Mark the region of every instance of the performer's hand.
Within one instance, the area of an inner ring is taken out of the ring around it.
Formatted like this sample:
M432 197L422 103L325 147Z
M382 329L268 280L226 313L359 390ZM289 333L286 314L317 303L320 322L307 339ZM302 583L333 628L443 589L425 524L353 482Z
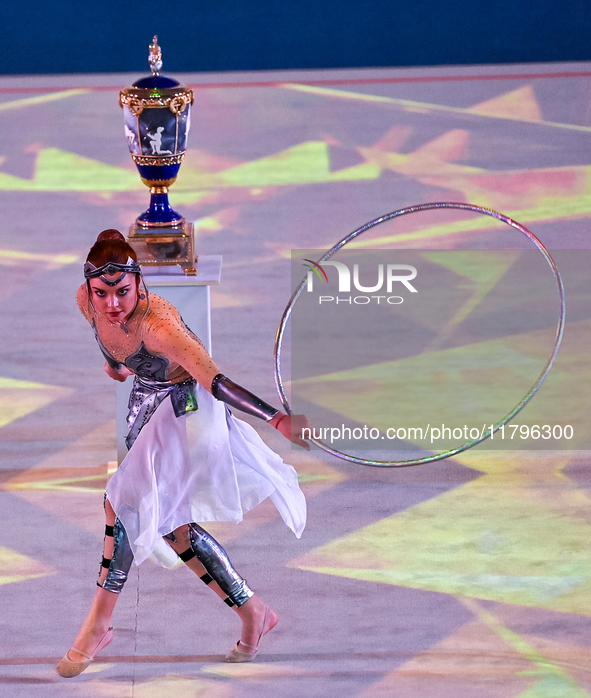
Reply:
M105 361L104 369L108 376L120 382L124 382L128 376L133 375L133 372L129 370L126 366L122 365L119 371L113 368Z
M309 451L310 447L308 443L301 438L304 429L312 429L310 422L304 415L287 415L283 413L278 413L269 423L273 426L288 439L293 443L300 446Z

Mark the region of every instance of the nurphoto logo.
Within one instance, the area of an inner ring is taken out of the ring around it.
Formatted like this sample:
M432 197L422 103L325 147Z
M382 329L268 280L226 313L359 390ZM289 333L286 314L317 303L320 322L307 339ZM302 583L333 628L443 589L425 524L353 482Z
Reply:
M385 287L385 294L392 294L396 284L400 284L411 293L417 293L418 289L410 283L417 275L417 269L413 266L405 264L377 264L377 275L375 271L371 280L376 282L372 285L366 286L361 283L360 278L359 264L353 264L353 274L345 262L326 261L321 264L305 258L302 263L309 269L307 276L307 292L312 293L314 289L314 280L316 275L320 279L320 283L331 284L324 267L331 267L337 269L338 279L338 293L351 294L351 276L356 290L366 294L372 294L380 292ZM366 305L370 303L380 304L382 300L387 304L396 305L403 303L405 299L401 296L391 295L362 295L342 297L338 296L320 295L318 299L319 304L328 303L354 303L358 305ZM363 278L367 284L369 274Z

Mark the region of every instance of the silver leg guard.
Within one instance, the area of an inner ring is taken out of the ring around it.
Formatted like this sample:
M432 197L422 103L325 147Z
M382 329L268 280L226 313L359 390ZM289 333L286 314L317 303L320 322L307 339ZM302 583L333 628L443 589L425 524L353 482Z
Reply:
M211 580L215 581L222 590L226 594L232 605L241 606L255 594L248 586L245 580L237 573L222 546L202 528L196 522L188 525L191 549L206 570ZM201 577L205 583L209 582Z
M114 540L114 545L112 557L108 559L103 558L101 568L107 568L108 570L106 578L103 583L97 582L97 585L108 591L115 593L120 593L128 577L128 573L133 560L133 554L124 527L117 517L112 528L112 533ZM106 535L111 535L108 531Z

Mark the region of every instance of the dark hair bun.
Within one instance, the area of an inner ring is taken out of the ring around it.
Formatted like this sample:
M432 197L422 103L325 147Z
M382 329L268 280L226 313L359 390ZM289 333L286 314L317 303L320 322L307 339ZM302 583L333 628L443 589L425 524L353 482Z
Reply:
M110 262L118 264L126 264L130 257L137 262L137 254L125 239L121 232L114 229L108 229L101 232L98 236L97 240L91 249L88 254L87 261L89 261L98 268Z
M108 229L101 232L98 236L96 242L100 242L110 240L116 240L126 242L125 238L122 233L115 229Z

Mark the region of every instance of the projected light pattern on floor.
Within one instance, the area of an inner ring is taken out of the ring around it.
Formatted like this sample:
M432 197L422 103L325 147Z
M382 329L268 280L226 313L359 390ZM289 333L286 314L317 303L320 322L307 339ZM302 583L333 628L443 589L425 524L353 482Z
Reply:
M287 538L273 510L263 505L240 525L213 524L210 530L235 554L248 579L277 607L283 621L265 642L258 665L231 667L218 661L236 639L232 619L180 568L166 573L147 563L131 581L116 621L116 640L82 680L82 696L166 696L217 696L225 698L332 694L336 674L341 697L580 698L591 695L589 610L591 606L589 475L587 452L468 452L436 468L381 474L290 450L277 434L257 425L268 443L296 466L310 503L310 527L300 542ZM271 365L274 330L289 296L289 250L328 248L356 227L390 210L430 201L465 201L499 210L529 227L549 248L588 249L591 202L589 75L555 77L527 66L527 77L464 70L454 81L437 81L444 69L410 71L408 82L395 81L400 70L371 71L366 82L340 71L320 84L315 75L286 75L273 82L199 84L199 75L185 76L196 94L189 148L170 202L196 224L198 254L224 254L223 284L212 292L215 359L241 383L275 403ZM55 695L42 661L67 649L91 592L102 541L102 492L114 459L114 399L96 347L73 302L85 253L101 228L128 226L145 206L146 191L128 158L117 99L118 89L76 76L51 89L38 78L39 93L0 92L0 195L4 213L0 228L0 327L4 341L0 359L0 511L0 588L9 595L4 617L7 635L27 638L6 649L0 661L4 680L24 696L32 681L41 695ZM523 327L520 331L488 338L469 347L446 345L451 330L430 346L442 362L437 376L423 371L421 354L390 362L369 360L354 369L364 382L357 392L354 418L377 424L382 393L373 380L378 374L396 388L401 377L416 375L418 398L407 411L420 417L424 399L443 382L473 380L475 351L484 365L500 352L513 357L516 383L522 366L538 359L551 327ZM506 247L507 240L494 220L451 213L401 221L353 244L359 248L427 248L437 265L437 250ZM550 402L555 379L563 418L584 419L591 408L587 361L591 327L580 296L574 298L559 370L546 386ZM347 371L312 376L293 385L293 390L329 413L346 417L354 413L338 388ZM489 377L473 389L491 388L490 400L501 399ZM450 269L471 284L473 268ZM23 629L23 610L39 620ZM73 590L71 603L61 592L66 579ZM505 273L500 260L499 274L489 281L492 290Z

